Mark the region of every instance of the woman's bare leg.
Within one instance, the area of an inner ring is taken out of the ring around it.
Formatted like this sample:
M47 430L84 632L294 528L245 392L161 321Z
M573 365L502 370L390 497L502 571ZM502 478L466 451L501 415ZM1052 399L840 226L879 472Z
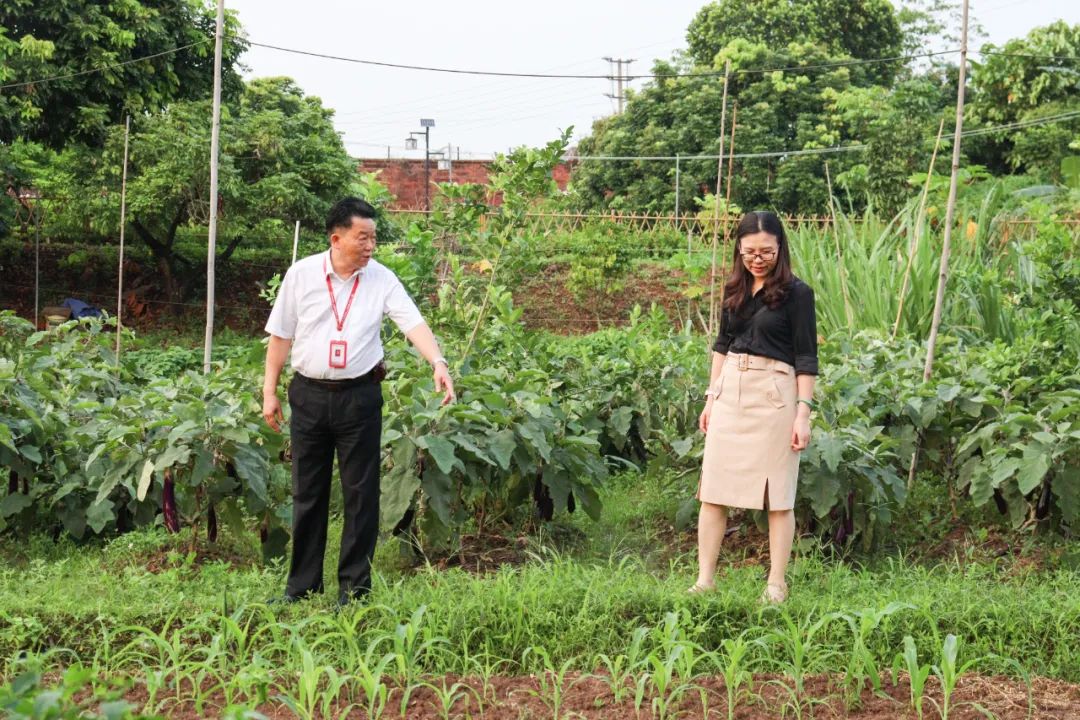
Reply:
M792 548L795 528L794 510L783 510L781 511L770 511L768 515L770 551L770 572L767 582L786 587L785 576Z
M717 562L719 553L726 529L727 519L727 510L725 506L702 502L699 514L698 529L699 574L696 585L705 588L714 587Z

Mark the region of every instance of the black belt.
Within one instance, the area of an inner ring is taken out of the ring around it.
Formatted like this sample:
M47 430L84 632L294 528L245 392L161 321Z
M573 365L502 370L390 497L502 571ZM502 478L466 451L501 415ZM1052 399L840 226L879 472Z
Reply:
M335 379L317 379L308 377L298 373L294 374L295 379L314 386L330 390L341 390L365 384L377 384L385 377L386 371L385 364L381 361L365 374L353 378Z

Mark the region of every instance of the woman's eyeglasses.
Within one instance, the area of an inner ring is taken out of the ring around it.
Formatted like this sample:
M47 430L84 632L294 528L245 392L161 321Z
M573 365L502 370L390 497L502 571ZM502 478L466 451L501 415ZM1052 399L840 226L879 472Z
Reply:
M773 260L776 257L777 251L770 249L757 252L750 251L752 252L741 251L740 254L744 261L751 262L756 258L766 262Z

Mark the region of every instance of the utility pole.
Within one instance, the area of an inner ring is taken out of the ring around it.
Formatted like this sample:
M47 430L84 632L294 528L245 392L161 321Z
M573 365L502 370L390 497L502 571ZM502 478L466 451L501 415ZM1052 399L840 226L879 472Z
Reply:
M618 69L614 75L609 75L607 78L616 84L613 88L614 92L606 94L605 96L616 100L619 114L623 113L625 96L624 89L624 82L629 82L630 79L628 75L624 73L624 65L628 69L629 65L636 60L632 59L623 59L608 57L602 58L609 63L609 66L616 65Z

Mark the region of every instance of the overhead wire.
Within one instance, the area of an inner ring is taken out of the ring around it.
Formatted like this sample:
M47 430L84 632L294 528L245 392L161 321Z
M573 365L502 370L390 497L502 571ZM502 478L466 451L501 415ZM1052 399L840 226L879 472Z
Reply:
M211 42L212 38L196 41L183 46L145 56L86 70L44 77L34 80L11 83L0 85L0 90L4 90L40 84L102 72L176 53L194 47Z
M440 67L386 62L321 53L250 41L249 45L299 55L385 68L450 74L516 78L561 79L610 79L610 74L569 74L483 70ZM745 68L733 70L731 74L747 74L833 68L902 61L952 54L957 54L960 50L945 50L925 53L859 59L802 65L766 68ZM651 79L677 77L723 77L725 70L684 72L627 74L622 77L628 80Z
M446 97L452 97L456 100L461 99L469 100L478 97L486 97L493 94L499 94L505 80L499 79L481 85L472 89L485 91L477 95L470 92L466 94L453 90L426 96L422 99L426 103ZM588 58L544 68L544 72L572 68L597 62L597 58ZM366 114L400 106L399 103L372 106L363 110L349 111L339 115ZM626 49L625 52L632 52L657 46L677 42L679 38L672 39ZM490 87L490 92L486 91Z

